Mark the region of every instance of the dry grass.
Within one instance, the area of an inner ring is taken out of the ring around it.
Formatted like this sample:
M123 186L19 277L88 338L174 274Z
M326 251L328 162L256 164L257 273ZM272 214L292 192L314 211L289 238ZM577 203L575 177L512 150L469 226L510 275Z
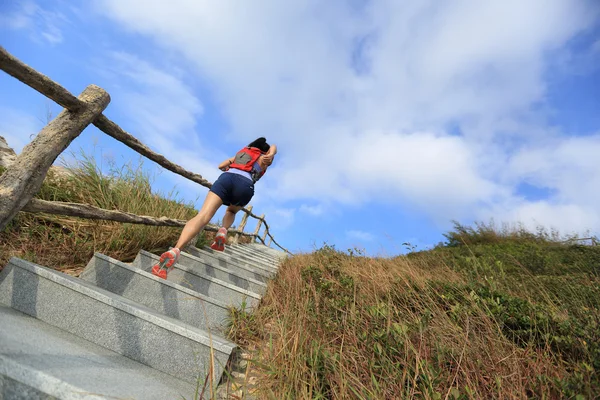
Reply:
M589 342L600 339L600 305L592 300L595 295L600 303L600 282L597 275L588 277L587 283L561 284L561 291L555 292L546 275L529 275L530 284L513 287L510 293L499 282L512 285L523 280L523 276L484 272L474 277L463 270L448 253L428 252L390 259L375 259L343 253L326 246L315 253L296 256L282 266L254 315L235 315L231 333L238 342L263 349L257 362L263 366L262 397L276 399L388 399L411 398L435 399L532 398L592 398L600 392L600 350ZM573 298L574 287L590 291L589 298L582 295ZM588 319L578 319L574 311L585 306ZM569 296L574 304L560 303Z

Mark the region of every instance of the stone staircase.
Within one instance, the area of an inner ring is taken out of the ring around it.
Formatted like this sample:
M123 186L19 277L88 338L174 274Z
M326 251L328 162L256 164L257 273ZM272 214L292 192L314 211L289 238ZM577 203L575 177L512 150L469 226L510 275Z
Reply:
M259 302L285 254L262 245L254 243L227 246L225 252L216 252L209 248L187 248L165 281L149 273L159 256L141 250L131 265L96 253L78 278L13 257L0 274L0 399L187 399L199 399L204 387L204 399L217 390L238 346L226 339L224 333L229 315L228 307L244 308L250 312Z

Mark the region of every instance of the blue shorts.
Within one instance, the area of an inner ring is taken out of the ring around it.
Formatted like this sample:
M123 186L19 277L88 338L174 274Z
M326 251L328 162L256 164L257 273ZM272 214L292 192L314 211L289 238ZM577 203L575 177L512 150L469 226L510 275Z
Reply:
M213 184L210 190L222 199L223 204L227 206L231 205L245 207L250 201L254 194L254 184L251 179L244 176L232 173L222 173L219 177Z

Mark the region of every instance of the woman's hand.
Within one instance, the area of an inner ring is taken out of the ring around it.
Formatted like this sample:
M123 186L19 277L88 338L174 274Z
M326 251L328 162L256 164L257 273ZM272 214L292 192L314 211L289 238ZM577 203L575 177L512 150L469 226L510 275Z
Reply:
M263 165L270 166L272 164L273 160L273 155L266 155L262 157L262 162L265 164Z
M219 164L218 168L223 171L227 171L228 170L230 165L234 162L234 158L236 157L232 157L226 160L225 160Z

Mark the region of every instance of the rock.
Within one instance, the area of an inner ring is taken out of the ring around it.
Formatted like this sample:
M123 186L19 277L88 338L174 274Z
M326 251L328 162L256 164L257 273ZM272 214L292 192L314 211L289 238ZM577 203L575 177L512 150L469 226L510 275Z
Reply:
M4 137L0 136L0 167L6 168L15 161L16 157L16 153L8 144Z

